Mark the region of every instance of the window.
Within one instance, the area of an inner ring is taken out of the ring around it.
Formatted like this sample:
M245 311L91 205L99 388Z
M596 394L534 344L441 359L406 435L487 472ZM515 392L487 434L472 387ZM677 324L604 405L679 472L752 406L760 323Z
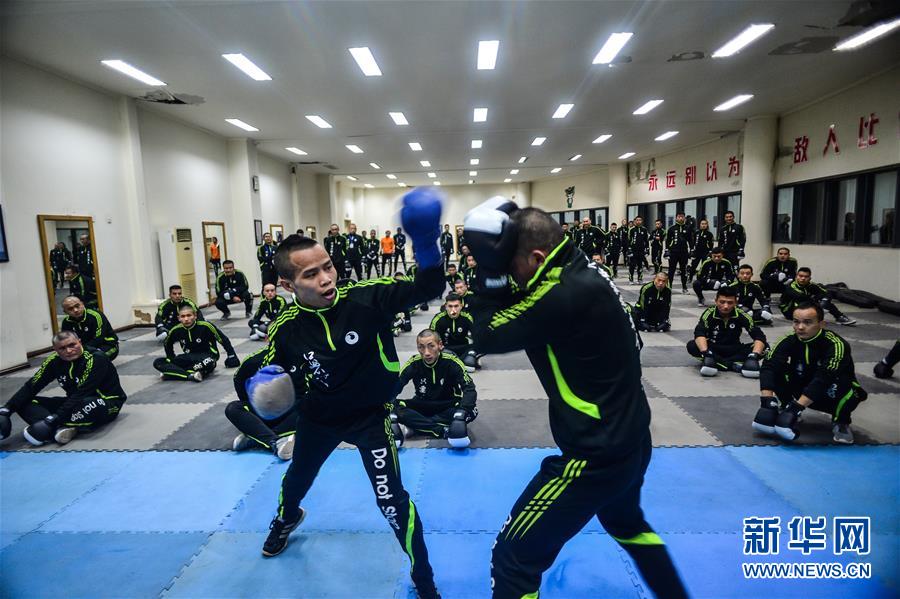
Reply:
M726 211L731 211L735 214L736 220L737 220L741 212L741 194L734 194L727 197L726 204Z
M687 217L692 217L696 220L697 212L697 199L692 199L683 202L683 211Z
M589 218L593 224L605 230L607 228L608 212L608 208L595 208L570 211L560 211L547 213L561 224L573 225L580 227L583 218Z
M699 226L699 221L705 218L708 221L709 227L714 239L717 237L717 232L719 224L718 197L710 197L702 200L702 208L700 217L698 219L698 224Z
M775 227L773 233L773 242L788 243L794 241L794 232L793 234L794 221L793 217L794 211L794 187L786 187L778 190L777 194L775 214Z
M677 204L674 202L666 203L662 220L663 220L663 227L668 228L675 224L675 218L677 210Z
M897 197L897 171L875 174L871 215L869 221L869 239L871 244L886 245L893 245L895 240Z
M639 205L629 205L627 208L627 219L632 222L639 214Z
M741 194L733 194L700 198L694 198L686 200L677 200L666 202L637 204L629 205L627 209L628 219L630 220L639 215L643 217L645 226L653 228L655 219L661 219L665 228L675 225L675 217L680 211L685 214L687 226L699 227L699 221L704 218L708 219L711 233L715 236L720 225L720 216L724 216L725 210L732 210L735 214L736 221L740 223Z
M855 239L857 210L857 190L859 182L857 178L840 180L832 189L836 197L828 203L827 217L828 221L826 241L848 243L853 243Z

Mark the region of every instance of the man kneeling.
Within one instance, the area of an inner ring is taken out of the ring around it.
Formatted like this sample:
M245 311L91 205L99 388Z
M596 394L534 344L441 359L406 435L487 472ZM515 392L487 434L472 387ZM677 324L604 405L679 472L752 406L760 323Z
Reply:
M153 364L154 368L160 372L163 379L170 380L189 380L200 382L215 369L219 355L217 344L221 344L228 354L224 365L228 368L239 367L240 362L230 341L216 326L206 321L198 321L193 307L186 305L180 309L178 316L180 323L170 330L164 345L166 357L156 359ZM175 342L180 344L183 353L176 356L174 349Z
M824 311L820 305L802 303L794 307L792 315L794 333L786 336L771 348L760 372L761 407L755 417L752 425L755 430L769 434L776 434L783 439L791 441L797 438L799 417L806 407L832 415L833 440L838 443L851 444L855 441L850 427L852 411L868 396L856 378L850 347L845 340L835 333L825 330Z
M25 439L32 445L39 446L53 440L60 444L65 444L71 441L78 432L94 430L116 419L126 399L126 395L120 384L118 374L110 359L100 352L85 351L77 335L70 331L60 331L52 340L54 353L44 361L39 369L0 410L0 440L7 438L11 430L11 415L17 412L29 425L24 431ZM53 380L58 381L66 393L66 397L45 397L36 395Z
M470 443L466 425L477 417L475 386L464 365L457 356L449 352L443 352L443 345L437 333L429 328L418 333L417 344L419 355L409 359L401 370L396 393L399 394L409 381L413 380L415 395L413 399L395 401L395 409L391 414L391 425L398 448L402 444L404 436L399 423L416 432L439 438L446 438L453 448L466 448Z
M745 378L759 378L759 360L766 346L766 337L748 314L736 308L736 293L733 287L722 287L717 290L716 305L704 311L694 331L695 339L688 342L687 349L690 354L702 361L700 372L701 376L714 376L720 371L731 371L740 372ZM740 343L741 331L746 330L753 343Z

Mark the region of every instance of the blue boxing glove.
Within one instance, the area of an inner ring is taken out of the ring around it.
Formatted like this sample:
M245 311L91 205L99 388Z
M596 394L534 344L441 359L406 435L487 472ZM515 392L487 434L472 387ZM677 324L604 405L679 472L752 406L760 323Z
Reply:
M435 267L442 264L441 252L437 244L440 233L440 223L443 198L441 194L429 187L418 187L404 195L401 201L400 219L403 228L407 233L412 243L417 263L424 269Z
M292 409L295 401L295 393L292 380L282 367L275 365L270 365L264 367L245 382L245 388L247 392L249 404L256 414L265 420L272 420L282 416Z
M501 196L495 196L468 212L464 220L464 227L467 244L478 265L477 273L480 284L479 292L506 288L508 284L507 274L518 243L518 231L509 216L519 208L515 203Z

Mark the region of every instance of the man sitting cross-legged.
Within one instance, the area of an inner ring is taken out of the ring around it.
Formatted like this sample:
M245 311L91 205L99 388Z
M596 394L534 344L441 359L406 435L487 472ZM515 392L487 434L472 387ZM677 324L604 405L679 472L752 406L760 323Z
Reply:
M197 320L193 307L185 305L179 312L179 324L170 330L164 345L166 356L155 360L152 366L160 372L162 379L200 382L215 369L219 356L217 344L221 344L228 354L224 364L228 368L237 368L240 363L230 340L213 323ZM183 353L176 356L174 349L175 343L179 343Z
M759 378L759 361L766 346L766 336L748 314L736 308L736 294L732 287L722 287L717 291L716 305L704 311L694 331L695 338L687 343L687 350L693 356L701 360L700 375L705 376L714 376L720 371L731 371L740 372L745 378ZM740 339L742 330L747 331L753 343L741 343Z

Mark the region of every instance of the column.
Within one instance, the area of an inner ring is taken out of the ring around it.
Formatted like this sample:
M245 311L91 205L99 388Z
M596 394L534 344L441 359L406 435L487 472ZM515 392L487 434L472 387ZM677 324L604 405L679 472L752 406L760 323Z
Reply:
M627 185L627 164L623 163L609 164L609 223L615 222L619 223L626 217L627 211L626 199Z
M231 231L229 235L229 258L235 261L235 267L246 275L252 292L258 293L261 286L261 277L256 256L256 243L254 225L254 219L261 219L261 206L259 192L252 189L252 176L258 176L257 151L253 141L246 139L230 139L227 146L228 154L229 186L232 214Z
M752 117L747 121L744 131L743 158L741 168L742 193L740 221L743 225L747 234L746 255L744 261L757 267L771 256L772 246L772 215L774 188L774 171L777 146L777 118L773 116Z

